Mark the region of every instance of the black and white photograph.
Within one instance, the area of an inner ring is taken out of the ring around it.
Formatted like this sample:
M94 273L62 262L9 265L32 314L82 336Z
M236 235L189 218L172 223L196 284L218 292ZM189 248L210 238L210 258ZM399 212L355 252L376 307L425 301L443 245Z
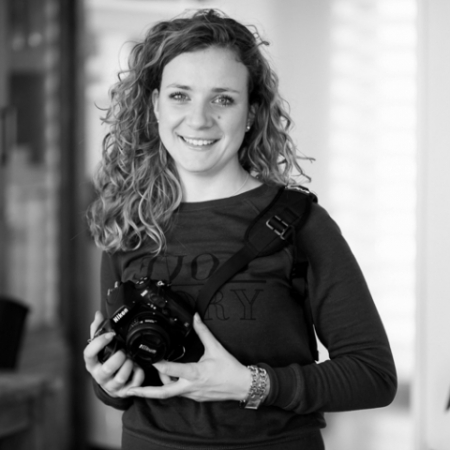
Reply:
M450 450L450 201L450 0L0 0L0 450Z

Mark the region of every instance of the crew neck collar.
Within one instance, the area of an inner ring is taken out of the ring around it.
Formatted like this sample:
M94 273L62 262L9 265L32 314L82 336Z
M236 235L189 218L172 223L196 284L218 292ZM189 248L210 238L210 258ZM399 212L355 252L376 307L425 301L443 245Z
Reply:
M255 188L234 196L225 198L211 200L199 202L183 202L180 204L179 211L191 211L203 209L208 209L214 207L225 207L230 205L234 205L238 202L242 201L256 197L263 196L273 188L273 187L263 184Z

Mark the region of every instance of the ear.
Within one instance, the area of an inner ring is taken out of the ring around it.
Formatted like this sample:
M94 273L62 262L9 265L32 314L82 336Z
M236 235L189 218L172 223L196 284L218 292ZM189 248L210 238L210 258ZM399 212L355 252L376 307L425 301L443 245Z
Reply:
M159 120L159 92L157 89L154 89L153 93L152 91L152 99L153 109L156 119Z
M255 120L256 114L256 107L253 103L251 106L250 104L247 120L247 124L251 127L253 124Z

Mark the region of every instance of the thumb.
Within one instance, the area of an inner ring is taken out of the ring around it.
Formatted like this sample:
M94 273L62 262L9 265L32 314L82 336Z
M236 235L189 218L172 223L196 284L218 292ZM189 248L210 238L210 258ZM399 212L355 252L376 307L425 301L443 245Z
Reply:
M209 349L215 347L220 346L220 344L215 337L201 319L197 312L194 316L193 326L200 340L205 348L205 353Z

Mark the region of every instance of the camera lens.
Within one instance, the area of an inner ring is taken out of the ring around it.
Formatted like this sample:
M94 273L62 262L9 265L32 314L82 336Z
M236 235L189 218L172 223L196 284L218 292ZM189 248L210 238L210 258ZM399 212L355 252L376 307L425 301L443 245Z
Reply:
M166 321L163 316L152 312L145 312L137 315L130 325L127 335L126 344L129 351L133 359L139 364L145 367L166 358L170 348L170 335L165 331L164 326L167 326Z

